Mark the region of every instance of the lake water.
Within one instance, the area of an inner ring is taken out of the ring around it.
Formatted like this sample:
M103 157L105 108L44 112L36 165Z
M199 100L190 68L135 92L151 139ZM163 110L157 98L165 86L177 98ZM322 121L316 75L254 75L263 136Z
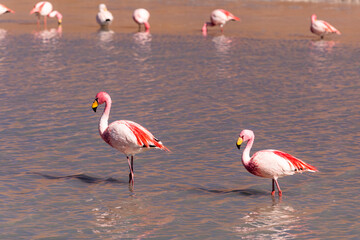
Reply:
M163 29L155 24L161 22L154 17L153 31L149 34L136 32L137 28L130 20L122 25L115 22L112 31L98 32L93 12L97 13L97 7L88 6L82 14L91 16L91 21L79 20L79 26L71 13L61 29L50 20L47 30L36 26L36 17L28 16L27 8L19 4L19 19L14 15L1 15L0 36L0 98L1 102L0 127L0 239L299 239L357 239L360 234L359 204L360 200L359 149L360 52L358 42L345 25L343 36L320 40L309 33L307 15L306 26L297 33L267 29L254 29L245 21L253 19L252 13L267 13L275 9L288 9L294 19L308 10L329 9L329 15L334 14L340 28L344 18L359 12L357 5L323 5L299 3L236 2L228 1L228 8L239 3L241 23L230 22L222 35L217 29L210 29L207 38L201 35L202 22L191 24L185 31L178 20L174 20L179 26L174 29L166 22ZM90 109L93 100L98 91L107 91L113 99L110 121L125 119L140 123L148 129L170 149L171 153L155 150L134 156L135 188L128 185L128 168L126 157L106 144L98 134L98 123L103 105L96 114ZM256 138L252 152L267 148L283 150L317 167L320 172L295 175L279 179L284 197L271 198L271 180L259 178L248 173L241 163L241 153L235 145L239 132L245 128L254 130ZM161 1L153 4L154 11L160 12L178 8L175 18L181 14L181 9L201 9L206 12L220 2L191 2L184 4L176 1L163 5ZM115 12L130 11L136 2L110 3ZM75 9L71 9L62 2L52 2L75 13L85 1L78 1ZM281 25L282 15L271 19ZM11 1L3 3L11 8Z

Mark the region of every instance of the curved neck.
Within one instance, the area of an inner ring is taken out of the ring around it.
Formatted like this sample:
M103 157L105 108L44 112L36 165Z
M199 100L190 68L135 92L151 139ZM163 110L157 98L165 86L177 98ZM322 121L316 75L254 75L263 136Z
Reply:
M246 165L248 164L251 158L250 155L250 151L252 147L254 140L254 138L251 138L247 143L247 144L243 152L242 159L243 164Z
M102 115L99 122L99 129L100 135L103 135L104 131L108 128L108 122L111 106L111 99L106 99L105 102L105 107Z

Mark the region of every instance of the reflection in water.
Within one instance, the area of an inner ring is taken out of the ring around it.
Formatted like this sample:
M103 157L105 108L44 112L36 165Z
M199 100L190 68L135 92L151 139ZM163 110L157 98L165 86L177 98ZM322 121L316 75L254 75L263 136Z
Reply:
M143 62L147 60L150 56L151 52L151 44L152 38L150 33L148 32L138 32L133 35L134 43L135 43L134 52L134 59L139 62Z
M7 32L5 29L0 29L0 40L1 42L4 38L5 39Z
M144 201L134 198L126 202L121 202L121 204L115 207L108 207L104 206L99 208L93 208L92 211L95 217L95 219L93 232L100 235L102 239L108 239L110 235L114 239L121 239L125 238L134 239L142 239L147 237L151 234L156 234L157 231L161 229L166 225L174 221L174 216L160 214L161 211L157 211L152 207L147 207Z
M99 44L100 48L105 49L103 50L109 51L113 50L115 48L114 43L114 31L107 29L105 29L101 28L98 32Z
M333 47L336 45L335 41L328 41L322 40L319 40L315 41L311 41L311 43L310 48L314 51L322 52L326 53L330 53L331 52Z
M331 54L333 49L336 44L334 41L331 41L320 40L316 41L311 41L310 44L310 59L312 60L312 64L313 70L315 73L321 69L329 69L329 63L328 59L330 54Z
M298 223L299 219L294 208L288 205L282 204L280 199L277 203L274 197L273 200L272 205L263 207L259 207L245 216L239 220L240 224L233 229L238 233L241 234L242 238L249 239L257 238L264 239L291 239L295 237L293 233L290 232L293 230L297 230L301 231L303 227Z
M231 63L231 59L229 56L230 51L232 47L232 40L224 35L220 35L213 38L212 41L214 44L216 51L216 55L218 58L216 66L217 66L217 70L216 72L220 80L226 79L231 77L229 71L228 73L229 66Z
M57 29L53 28L52 28L49 30L45 29L41 31L35 32L34 35L36 39L40 39L44 44L49 43L51 43L58 42L56 41L62 37L62 27L60 24Z
M5 38L6 40L7 31L4 29L0 29L0 50L2 53L4 53L4 52L6 49L6 43ZM3 62L4 58L5 58L4 54L2 54L1 53L0 62L0 63Z

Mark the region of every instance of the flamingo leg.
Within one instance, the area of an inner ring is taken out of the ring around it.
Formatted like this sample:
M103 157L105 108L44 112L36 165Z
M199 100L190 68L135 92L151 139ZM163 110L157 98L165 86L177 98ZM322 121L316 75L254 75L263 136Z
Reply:
M44 18L44 23L45 29L47 25L47 21L45 20L47 20L45 15Z
M271 195L274 196L275 194L275 181L276 180L272 179L272 190Z
M276 179L272 180L275 181L276 185L278 189L278 195L281 196L282 196L282 192L279 185L278 181Z
M132 183L134 182L134 178L133 165L133 156L131 156L131 160L127 155L127 158L129 166L130 171L129 176L129 183L132 182Z

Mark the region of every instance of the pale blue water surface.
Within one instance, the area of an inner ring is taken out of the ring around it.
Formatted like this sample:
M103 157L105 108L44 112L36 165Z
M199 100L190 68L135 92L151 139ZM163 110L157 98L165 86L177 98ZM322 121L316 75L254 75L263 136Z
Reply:
M360 233L359 218L360 185L359 166L359 69L360 55L359 46L335 40L316 41L312 38L282 39L250 38L213 31L206 38L199 33L187 35L108 32L97 32L96 27L90 32L80 34L70 33L53 25L48 31L17 33L6 31L0 41L0 105L0 239L290 239L357 239ZM146 127L170 149L170 153L154 150L135 156L135 188L128 186L128 168L125 156L108 146L98 135L97 127L103 106L94 114L91 104L98 91L107 91L113 99L110 121L124 119L136 121ZM317 167L320 172L295 175L278 180L284 194L282 199L270 197L271 180L252 176L241 164L241 153L235 145L239 132L244 128L252 129L256 136L253 152L268 148L286 151Z

